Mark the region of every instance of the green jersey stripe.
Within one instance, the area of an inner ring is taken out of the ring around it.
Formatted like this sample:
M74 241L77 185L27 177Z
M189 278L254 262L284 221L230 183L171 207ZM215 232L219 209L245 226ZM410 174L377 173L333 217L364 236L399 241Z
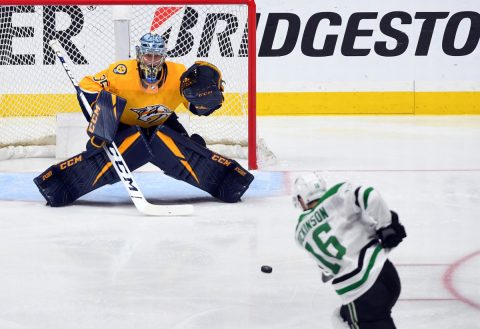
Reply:
M298 229L298 227L304 218L312 212L324 201L336 193L337 193L340 188L344 183L345 182L342 182L332 187L332 188L325 192L325 193L322 197L318 199L318 203L317 204L314 208L310 209L307 210L300 215L296 229Z
M367 209L368 205L368 198L370 194L373 190L373 189L374 188L370 187L366 189L363 195L363 199L365 210Z
M338 184L334 186L325 193L318 201L318 203L316 207L321 203L336 193L337 193L340 188L344 183L343 181L342 183L338 183Z
M374 250L370 260L367 268L362 278L358 281L350 285L340 289L336 290L337 294L342 295L348 292L357 288L366 282L369 276L370 272L374 265L377 257L379 253L382 249L381 245L377 245Z
M358 258L358 264L356 268L350 272L342 275L342 276L336 278L331 282L334 284L340 283L348 280L360 273L365 265L366 267L365 261L364 263L365 256L368 250L372 247L378 244L378 240L374 239L373 239L361 249Z
M359 329L358 323L358 319L356 313L354 302L347 304L348 309L350 314L350 318L352 322L351 327L351 328L355 329Z

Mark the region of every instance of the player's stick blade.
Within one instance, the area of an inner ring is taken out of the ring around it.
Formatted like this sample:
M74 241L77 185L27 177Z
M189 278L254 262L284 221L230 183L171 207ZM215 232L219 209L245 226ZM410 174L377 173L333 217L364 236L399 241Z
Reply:
M146 215L153 216L187 216L193 214L194 209L193 205L156 205L149 203L145 203L141 209L139 208L142 213Z

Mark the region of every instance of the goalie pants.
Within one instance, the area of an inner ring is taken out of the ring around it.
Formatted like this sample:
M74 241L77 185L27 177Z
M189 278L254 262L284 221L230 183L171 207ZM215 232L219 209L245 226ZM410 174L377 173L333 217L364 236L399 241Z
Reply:
M391 315L391 311L397 300L400 294L401 288L400 280L397 272L393 264L388 259L384 264L383 268L373 286L365 293L354 301L346 305L342 305L340 309L340 314L344 321L347 321L351 328L358 329L396 329L395 325Z

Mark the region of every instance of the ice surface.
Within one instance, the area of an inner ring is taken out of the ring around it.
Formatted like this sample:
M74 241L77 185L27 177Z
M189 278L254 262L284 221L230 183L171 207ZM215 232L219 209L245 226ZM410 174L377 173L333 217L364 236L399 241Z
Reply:
M392 209L396 210L407 229L408 237L391 255L402 280L402 294L392 313L399 329L480 329L480 244L479 240L480 188L480 117L465 116L423 117L259 117L259 132L278 158L278 163L255 172L257 179L239 204L225 204L214 200L204 193L147 168L136 175L149 200L192 203L196 206L193 217L163 218L142 217L135 209L119 184L94 192L68 208L46 208L31 179L47 167L54 159L14 160L0 162L0 266L0 329L94 329L267 328L330 328L330 314L340 301L330 286L322 283L316 266L305 252L296 246L293 236L298 213L290 201L290 186L295 176L303 171L323 170L329 184L345 180L372 185L382 193ZM266 274L259 271L262 265L272 265L274 273Z

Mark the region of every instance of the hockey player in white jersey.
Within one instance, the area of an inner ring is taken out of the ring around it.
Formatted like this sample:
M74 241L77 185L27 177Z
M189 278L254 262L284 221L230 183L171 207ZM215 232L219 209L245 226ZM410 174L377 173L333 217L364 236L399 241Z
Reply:
M378 329L396 329L391 314L391 310L400 295L400 280L394 266L387 258L390 250L398 245L406 236L405 229L399 221L397 214L389 209L386 203L375 189L368 187L355 186L347 182L336 184L328 190L319 173L315 172L296 178L294 185L294 205L304 211L299 218L295 234L296 241L313 256L322 271L323 282L331 281L333 288L342 300L342 306L334 314L333 321L335 328Z

